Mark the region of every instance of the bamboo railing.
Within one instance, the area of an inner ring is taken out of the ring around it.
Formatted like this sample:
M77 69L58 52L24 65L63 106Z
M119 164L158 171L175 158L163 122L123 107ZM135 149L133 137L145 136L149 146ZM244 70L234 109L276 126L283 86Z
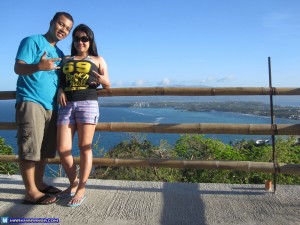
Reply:
M180 168L207 169L216 170L231 170L259 172L271 173L275 173L290 174L300 175L300 165L296 165L283 163L277 163L263 162L239 161L217 161L213 160L209 161L197 160L186 160L164 159L148 158L138 159L129 159L107 158L93 158L93 165L109 166L118 167L124 166L129 167L157 167ZM18 156L10 155L1 156L1 162L15 162L18 160ZM60 159L57 157L46 161L50 164L60 164ZM80 163L80 158L75 156L74 160L76 165Z
M202 88L164 87L144 87L140 88L122 88L100 89L98 91L98 97L121 96L210 96L245 95L296 95L300 95L300 88L292 87L287 88L285 87L278 88L274 87L273 88L263 87L245 87L211 88ZM2 91L0 94L0 100L15 99L16 94L15 91Z
M252 135L270 135L274 134L279 135L298 135L300 130L300 124L277 124L273 126L266 124L227 124L218 123L214 124L208 123L178 124L168 124L146 123L122 122L101 122L96 125L96 131L105 132L127 132L150 133L161 133L184 134L189 134L193 133L202 134L229 134ZM0 122L0 130L15 130L18 128L14 122Z
M186 124L168 124L146 123L108 122L110 123L98 123L96 127L96 131L123 132L169 133L227 134L266 135L298 135L300 130L300 124L219 124L200 123ZM111 166L154 167L189 168L206 169L219 169L273 173L293 174L300 175L300 165L287 164L283 163L258 162L240 161L212 161L190 160L156 159L121 159L99 158L93 158L93 165ZM157 87L153 88L120 88L104 89L98 90L98 97L123 96L211 96L234 95L300 95L300 88L281 88L249 87L217 88L176 88ZM0 130L15 130L17 124L10 122L0 122ZM0 92L0 100L15 99L15 91L8 91L6 92ZM0 158L0 162L18 162L18 156L2 156ZM60 164L59 158L48 159L48 163L55 164ZM79 158L75 157L75 163L79 165Z
M147 88L123 88L103 89L98 91L98 96L104 97L111 96L213 96L236 95L271 95L269 94L276 95L300 95L300 88L278 88L272 87L274 88L258 87L240 87L218 88L190 88L160 87L151 87Z

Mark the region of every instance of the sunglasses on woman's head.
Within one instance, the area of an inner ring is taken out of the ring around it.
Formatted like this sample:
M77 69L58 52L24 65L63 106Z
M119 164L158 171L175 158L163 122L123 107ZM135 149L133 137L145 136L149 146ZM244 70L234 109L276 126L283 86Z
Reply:
M80 42L78 41L84 42L88 42L89 40L90 39L86 36L78 37L80 36L75 36L73 39L74 42Z

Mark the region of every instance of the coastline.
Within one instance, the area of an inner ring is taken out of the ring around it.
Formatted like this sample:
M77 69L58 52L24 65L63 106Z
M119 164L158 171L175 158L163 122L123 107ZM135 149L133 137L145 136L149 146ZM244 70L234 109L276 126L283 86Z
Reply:
M163 101L144 101L142 102L132 102L122 103L118 102L112 103L101 103L101 107L116 107L139 108L172 108L178 110L189 112L211 112L215 111L222 112L230 112L237 113L245 115L253 115L257 116L270 117L270 107L268 104L261 102L246 102L242 101L210 102L185 102ZM274 114L277 118L297 120L300 120L300 107L294 106L286 106L274 105L273 108Z
M214 106L220 104L216 102L210 108L198 110L187 110L184 106L192 105L192 103L188 102L180 106L174 102L167 103L167 102L148 103L143 105L136 105L136 102L105 102L101 101L100 106L100 117L99 122L134 122L157 123L222 123L269 124L270 122L270 116L258 115L252 114L248 112L245 113L228 111L226 112L220 111ZM98 139L96 139L99 135L100 137L99 147L107 151L122 141L130 139L130 133L118 132L113 133L109 132L96 132L94 142ZM248 140L265 139L270 138L263 135L251 136L246 135L206 134L205 137L217 139L226 144L243 139ZM1 122L14 122L15 112L14 106L15 100L9 101L1 101L0 105L2 109L0 113ZM146 136L148 140L149 140L156 145L160 143L160 140L167 140L170 144L174 144L181 134L176 134L142 133L141 136ZM0 137L5 138L7 144L12 146L16 151L16 130L0 130ZM283 118L279 118L276 114L276 124L295 124L297 120ZM73 146L74 154L79 152L76 142L77 140L76 134L75 136ZM197 104L204 106L206 105L201 102L197 102ZM157 107L163 104L163 107Z

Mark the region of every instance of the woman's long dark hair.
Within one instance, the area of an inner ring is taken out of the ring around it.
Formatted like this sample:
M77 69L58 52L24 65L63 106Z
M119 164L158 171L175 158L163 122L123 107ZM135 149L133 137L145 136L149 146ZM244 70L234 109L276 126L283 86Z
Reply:
M89 38L90 46L88 50L89 55L94 56L98 56L97 47L94 38L94 34L92 30L86 25L84 24L79 24L73 31L72 35L73 41L72 39L71 54L72 56L77 55L77 51L75 47L74 46L74 37L77 31L81 31L85 33L86 33L87 37Z

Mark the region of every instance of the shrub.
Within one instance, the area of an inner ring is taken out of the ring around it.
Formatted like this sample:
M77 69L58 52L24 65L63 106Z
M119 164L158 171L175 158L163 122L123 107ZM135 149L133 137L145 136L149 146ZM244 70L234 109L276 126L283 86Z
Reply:
M16 174L18 170L18 165L17 163L7 162L0 162L0 174L8 174L8 175L12 174ZM0 138L0 155L12 155L13 153L13 148L5 143L5 139L1 137Z

